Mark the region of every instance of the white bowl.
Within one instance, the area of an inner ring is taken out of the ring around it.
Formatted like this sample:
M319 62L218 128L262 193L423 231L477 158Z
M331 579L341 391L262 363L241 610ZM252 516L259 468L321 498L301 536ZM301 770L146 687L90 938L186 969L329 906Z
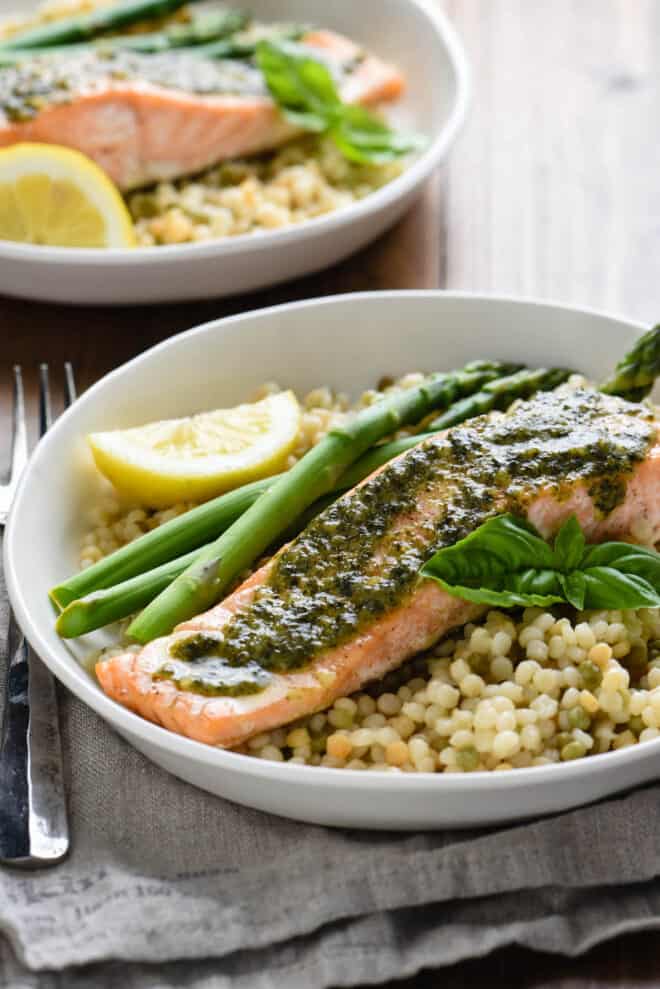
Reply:
M500 773L394 775L279 764L212 748L178 736L145 721L108 698L78 660L109 639L98 633L72 647L57 637L47 590L75 569L77 542L94 497L96 478L83 437L91 431L127 426L245 400L262 381L273 380L302 392L324 382L355 396L386 374L447 369L479 357L573 366L599 379L609 371L643 328L625 320L549 304L434 292L410 293L394 292L333 297L263 310L207 324L163 343L105 377L81 397L39 444L20 486L5 538L6 577L16 616L32 643L56 676L153 761L190 783L238 802L289 817L330 825L403 829L452 827L507 821L571 807L641 783L660 774L660 740L571 763Z
M469 74L463 48L435 0L314 0L250 0L249 9L263 19L315 23L335 29L361 42L403 69L407 80L406 94L390 111L391 119L401 126L429 135L430 145L397 179L360 201L322 217L278 231L242 235L212 242L136 249L74 249L24 245L0 240L0 293L35 299L84 304L150 303L225 296L259 288L325 268L367 244L395 222L414 201L433 169L444 159L464 119L468 102ZM0 12L32 7L35 0L0 0Z

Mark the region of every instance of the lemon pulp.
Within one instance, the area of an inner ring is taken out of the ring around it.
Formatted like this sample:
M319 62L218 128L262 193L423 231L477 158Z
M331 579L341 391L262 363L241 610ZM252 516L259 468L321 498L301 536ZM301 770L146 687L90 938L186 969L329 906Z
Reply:
M135 235L130 215L120 193L107 176L94 162L77 151L49 144L21 143L0 151L0 239L31 244L76 247L131 247L135 245Z
M160 421L135 428L90 434L89 441L97 467L115 486L121 494L142 504L156 508L166 507L180 501L202 501L253 480L271 475L285 467L287 458L296 443L300 427L300 409L293 392L287 391L270 396L258 402L200 414L182 419Z

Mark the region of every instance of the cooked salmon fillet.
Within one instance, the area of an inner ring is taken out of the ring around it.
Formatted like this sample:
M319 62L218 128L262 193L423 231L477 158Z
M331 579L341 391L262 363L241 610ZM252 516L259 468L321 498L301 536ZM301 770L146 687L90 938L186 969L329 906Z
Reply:
M248 64L232 60L214 61L176 52L152 55L92 51L63 58L38 58L0 71L0 148L24 141L53 143L77 149L96 161L122 190L195 173L221 161L274 148L301 133L284 119L268 94L260 71ZM338 81L342 98L348 102L371 104L397 98L404 86L401 72L374 56L365 53L352 41L328 30L309 33L300 41L328 65Z
M454 544L488 518L507 510L525 516L549 539L573 512L592 543L610 539L650 543L660 541L660 447L655 419L648 409L591 391L565 389L521 404L507 415L484 416L431 438L388 464L323 512L297 537L220 604L142 649L99 661L95 670L104 691L118 702L163 727L211 745L234 748L256 734L319 710L384 674L486 609L447 594L435 582L417 577L419 567L442 545ZM200 659L173 663L172 651L200 642L210 643L212 655L264 671L265 687L245 696L209 696L190 689Z

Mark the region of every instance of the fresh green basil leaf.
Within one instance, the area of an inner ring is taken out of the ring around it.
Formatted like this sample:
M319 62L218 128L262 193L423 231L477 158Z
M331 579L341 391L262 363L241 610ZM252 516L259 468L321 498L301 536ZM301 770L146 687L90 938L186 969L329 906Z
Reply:
M303 129L318 132L328 131L333 140L345 157L358 163L383 164L420 149L428 142L421 135L400 133L391 129L370 111L363 107L342 103L330 69L319 59L312 57L304 47L288 41L263 40L256 45L256 62L264 77L270 93L283 115L293 124Z
M370 111L358 105L343 105L340 117L330 131L331 136L346 158L360 163L383 164L423 148L427 142L425 138L417 134L394 131Z
M425 576L440 578L449 584L484 583L493 577L502 577L532 568L553 570L554 560L552 550L527 522L506 514L489 520L468 536L449 547L441 549L426 563L421 572Z
M335 119L342 106L333 78L328 68L320 61L312 57L294 43L282 41L278 42L264 40L258 43L256 49L256 62L263 75L271 95L285 116L299 127L320 132L327 129Z
M389 149L399 154L404 154L422 148L428 143L426 138L420 134L395 131L371 111L362 106L343 104L341 114L340 127L346 138L356 145L366 149Z
M566 573L575 570L579 565L583 555L586 543L584 534L575 515L571 515L562 525L555 539L554 550L557 568Z
M437 581L448 593L478 603L503 607L533 605L542 607L565 601L580 611L586 608L617 608L660 607L660 555L653 550L629 544L611 542L585 548L584 534L574 516L562 526L552 550L528 522L507 514L490 519L468 536L452 546L440 550L421 568L420 575Z
M586 588L586 581L585 576L581 571L575 570L570 573L558 573L558 580L563 592L565 598L572 606L578 610L582 610L585 604Z
M316 133L324 133L327 129L327 120L322 116L315 113L280 107L280 112L291 124L304 130Z
M642 577L650 583L656 590L660 590L660 554L652 549L631 544L615 542L609 542L588 547L581 564L582 569L587 569L593 567L609 567L624 573L633 574Z
M386 149L365 148L355 144L345 133L340 125L335 125L330 129L329 134L335 144L346 159L357 164L384 165L396 160L401 155L395 151Z
M608 566L589 567L584 572L586 589L585 604L586 608L633 609L644 607L660 607L660 594L657 588L644 578L632 573L625 573Z
M422 567L421 575L434 580L451 595L476 603L505 608L534 606L539 607L546 607L556 603L561 603L564 599L561 594L535 592L530 589L522 590L504 586L504 584L516 582L503 580L501 587L489 586L473 586L448 583L432 573L427 572Z
M531 605L544 606L564 600L554 565L553 551L527 522L510 515L502 515L488 521L468 536L452 546L439 550L421 569L421 575L435 580L450 593L475 602L507 607Z

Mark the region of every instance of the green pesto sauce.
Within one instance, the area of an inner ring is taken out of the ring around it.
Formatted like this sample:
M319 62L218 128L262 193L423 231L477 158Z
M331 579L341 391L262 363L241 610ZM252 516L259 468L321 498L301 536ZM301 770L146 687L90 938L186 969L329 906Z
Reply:
M171 679L182 689L210 696L244 696L259 692L267 686L272 676L261 666L251 660L239 666L233 665L220 656L213 653L221 644L217 637L210 633L199 633L185 640L179 640L171 650L172 658L153 675L156 680Z
M69 56L40 56L0 69L0 108L10 120L18 122L34 118L45 106L70 102L77 93L131 81L142 81L159 86L206 96L223 95L262 96L268 93L261 73L246 62L234 60L210 60L175 52L148 54L100 49Z
M204 679L199 667L212 655L233 668L280 672L301 668L321 651L340 645L403 600L417 586L419 569L437 550L466 536L487 518L505 511L525 515L527 503L541 490L550 490L558 498L566 497L576 483L585 483L599 512L608 515L625 496L627 478L637 462L644 458L656 434L650 411L587 389L542 394L501 418L479 417L409 451L359 488L327 507L275 560L268 579L247 607L217 634L198 634L176 645L178 658L185 654L185 675ZM214 692L225 692L215 682Z

